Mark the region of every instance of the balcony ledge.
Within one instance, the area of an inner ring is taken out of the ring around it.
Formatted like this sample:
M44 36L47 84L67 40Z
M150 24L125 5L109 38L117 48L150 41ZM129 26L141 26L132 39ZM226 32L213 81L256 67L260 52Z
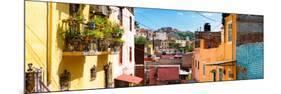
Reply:
M63 54L65 56L93 56L104 55L113 54L117 54L120 52L110 52L106 51L96 52L92 51L91 53L91 51L87 52L83 51L64 51Z

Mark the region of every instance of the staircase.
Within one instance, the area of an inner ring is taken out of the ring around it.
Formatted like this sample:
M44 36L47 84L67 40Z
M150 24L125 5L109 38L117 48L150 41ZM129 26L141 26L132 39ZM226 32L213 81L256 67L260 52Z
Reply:
M25 72L25 93L35 93L50 92L50 91L46 85L44 84L42 76L43 74L42 68L38 68L32 67L32 64L31 63L27 65L30 67L27 69L27 72Z

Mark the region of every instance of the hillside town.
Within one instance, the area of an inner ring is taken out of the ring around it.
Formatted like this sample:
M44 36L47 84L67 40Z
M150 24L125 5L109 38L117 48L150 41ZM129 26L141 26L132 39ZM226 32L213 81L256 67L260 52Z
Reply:
M59 91L66 91L86 89L91 89L112 88L174 84L221 81L259 79L263 79L263 16L255 15L247 15L228 13L220 13L219 18L219 29L212 29L216 27L207 21L199 24L200 29L192 31L190 30L183 30L173 26L162 26L155 28L149 25L145 25L139 17L137 8L118 6L107 6L82 4L25 1L25 93L33 93ZM40 14L34 14L34 12L40 12Z

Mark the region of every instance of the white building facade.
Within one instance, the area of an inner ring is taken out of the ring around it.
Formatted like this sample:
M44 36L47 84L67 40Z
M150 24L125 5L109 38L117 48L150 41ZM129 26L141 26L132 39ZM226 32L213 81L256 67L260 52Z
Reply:
M109 17L109 19L112 21L116 21L114 22L119 23L124 30L124 33L122 37L122 41L123 39L124 41L123 45L118 54L119 55L111 58L112 62L113 78L117 78L119 76L123 74L130 75L134 76L134 68L135 62L134 53L135 55L134 48L134 36L136 32L134 25L134 17L133 8L130 9L125 7L110 7L111 11L112 11Z

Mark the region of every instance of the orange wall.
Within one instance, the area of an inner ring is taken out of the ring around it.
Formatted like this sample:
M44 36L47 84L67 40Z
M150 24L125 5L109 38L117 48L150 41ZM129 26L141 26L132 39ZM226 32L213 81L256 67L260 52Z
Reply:
M231 16L226 17L225 23L232 23L233 30L232 31L232 41L228 41L228 27L226 24L224 31L222 32L224 36L223 38L226 38L227 41L222 42L217 48L204 49L204 40L201 39L200 42L200 48L195 48L194 53L194 59L195 59L192 65L192 72L193 79L200 82L213 81L213 73L209 72L214 69L216 70L216 76L217 82L219 79L219 68L225 69L226 71L224 75L223 76L223 80L235 80L236 78L236 64L233 65L235 66L220 66L216 65L212 66L206 66L206 64L222 61L227 61L236 60L236 15L234 14L229 15ZM228 71L230 71L235 74L234 75L233 78L229 78L228 75L229 74ZM204 72L203 67L205 64L205 75L202 73ZM198 67L198 61L199 63L199 70Z

